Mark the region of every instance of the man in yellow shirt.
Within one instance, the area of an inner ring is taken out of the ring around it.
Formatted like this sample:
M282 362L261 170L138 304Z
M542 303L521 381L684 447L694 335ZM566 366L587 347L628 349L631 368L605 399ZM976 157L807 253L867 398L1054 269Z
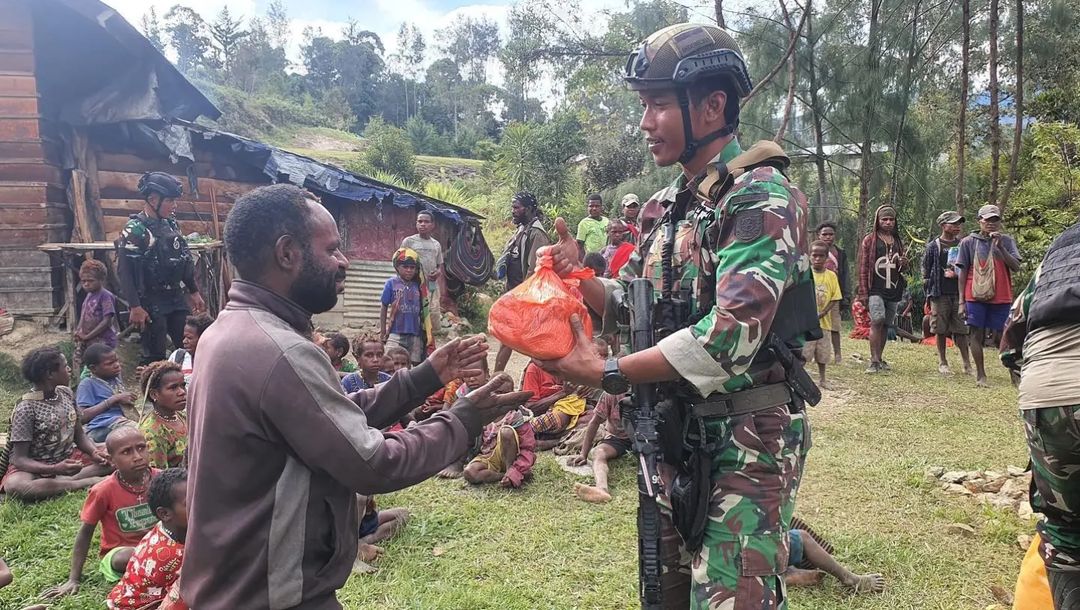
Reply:
M817 311L821 329L826 338L807 343L803 350L807 363L812 360L817 362L819 373L819 386L828 389L825 377L826 366L832 355L831 351L830 332L836 330L832 326L831 314L834 309L839 308L842 295L838 278L835 272L827 268L829 245L822 241L816 241L811 244L811 263L815 286Z

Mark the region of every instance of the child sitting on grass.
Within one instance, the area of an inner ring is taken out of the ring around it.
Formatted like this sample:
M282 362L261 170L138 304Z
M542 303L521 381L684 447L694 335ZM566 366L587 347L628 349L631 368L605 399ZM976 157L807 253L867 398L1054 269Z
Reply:
M180 366L170 361L158 361L147 365L142 372L141 381L141 390L144 398L144 414L139 424L139 428L146 437L150 466L163 469L182 466L185 460L188 434L188 429L185 412L186 406L186 382ZM145 401L150 402L150 409L145 408Z
M840 307L842 295L836 273L827 268L829 245L822 241L816 241L811 244L811 263L816 295L816 304L819 322L824 338L809 342L802 349L808 365L812 360L817 362L819 374L818 384L825 389L829 389L825 376L827 365L833 356L831 336L834 329L832 325L832 312Z
M112 431L105 441L109 460L117 468L113 474L91 488L79 516L81 523L73 547L69 577L65 583L48 589L41 596L46 599L57 598L78 592L84 566L95 529L101 524L100 557L99 569L106 582L115 583L120 580L136 546L158 519L148 507L147 498L151 480L157 473L149 464L146 439L138 428L125 426Z
M799 519L794 517L788 534L790 551L787 569L784 574L785 583L789 586L808 586L820 584L826 572L838 579L842 585L854 593L879 593L885 589L885 578L879 573L860 575L856 574L839 563L833 556L832 546L822 539Z
M74 369L81 377L84 351L90 346L99 343L115 349L118 344L116 305L116 297L103 286L107 276L107 269L100 260L88 259L83 262L79 271L80 284L87 295L83 302L79 321L73 335L75 345L73 357Z
M190 383L198 342L201 336L214 321L213 317L204 312L186 317L183 333L182 347L175 350L169 355L168 360L180 365L187 383Z
M591 451L594 486L588 486L581 483L574 483L574 492L577 497L587 502L604 503L612 500L608 486L609 461L621 457L633 448L631 440L625 429L621 416L620 400L626 395L612 395L605 392L599 401L583 438L581 454L570 459L567 463L572 466L580 466L586 464ZM592 447L601 422L606 425L606 432L600 442Z
M361 335L354 340L353 347L353 352L358 361L359 370L349 374L342 378L341 383L345 393L351 393L372 388L389 380L391 376L382 371L383 351L383 344L376 338L366 335Z
M107 457L85 433L79 421L74 395L69 387L71 371L63 354L56 347L43 347L32 351L21 361L22 376L33 385L34 391L23 395L12 412L10 434L0 465L4 470L0 491L6 491L9 496L28 502L44 500L72 490L87 488L97 483L112 470Z
M516 409L506 414L501 420L487 425L482 434L479 454L464 468L463 475L467 482L474 485L497 483L506 488L520 488L526 479L530 477L535 460L536 440L530 423L520 409Z
M391 539L405 526L409 518L409 512L405 509L390 509L378 510L375 501L375 497L357 494L357 505L359 513L362 517L358 528L359 542L357 556L353 569L354 573L370 573L375 570L368 564L377 559L384 553L384 548L378 547L376 543Z
M80 420L87 435L96 443L102 443L112 430L120 426L136 424L125 416L122 406L133 407L136 395L125 390L121 377L121 369L120 362L114 349L102 343L97 343L88 347L83 357L91 375L79 383L76 394L76 404L79 409Z
M559 444L561 437L576 426L580 417L585 414L589 407L595 405L601 393L594 388L564 383L553 377L556 383L561 383L561 391L542 400L529 402L525 405L537 415L530 422L537 439L537 450L544 451L552 448ZM596 338L593 343L598 357L605 360L608 355L608 343L602 339ZM524 387L524 379L522 390L537 392L536 388Z
M149 510L159 521L142 539L135 548L121 580L109 593L105 603L110 610L131 609L141 609L161 601L179 577L184 555L184 544L187 528L187 510L186 495L187 472L181 468L170 468L155 476L150 484L147 502Z

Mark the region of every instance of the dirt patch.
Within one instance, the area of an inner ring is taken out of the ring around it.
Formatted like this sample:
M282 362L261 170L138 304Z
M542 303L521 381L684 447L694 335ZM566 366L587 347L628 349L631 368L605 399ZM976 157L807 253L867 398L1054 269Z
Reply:
M71 339L70 334L65 332L51 331L39 323L30 321L16 320L14 327L11 332L0 337L0 351L8 354L18 361L30 351L39 347L57 344Z
M357 142L315 132L301 131L292 138L292 147L323 151L354 152L360 151L363 147Z

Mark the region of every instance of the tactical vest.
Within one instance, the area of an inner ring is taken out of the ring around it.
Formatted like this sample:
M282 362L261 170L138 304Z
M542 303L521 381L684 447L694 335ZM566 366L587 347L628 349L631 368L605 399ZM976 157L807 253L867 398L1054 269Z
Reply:
M152 238L151 246L142 254L142 286L144 291L149 293L180 289L187 266L193 259L186 241L175 225L163 219L153 223L143 216L138 214L129 217L143 224Z
M805 342L823 338L817 313L816 294L813 280L795 283L782 293L770 331L794 349L800 348ZM759 141L726 164L718 163L709 167L707 176L698 187L698 194L718 203L734 185L736 178L758 167L772 167L783 174L789 163L789 159L780 146L770 141ZM699 310L693 317L697 319L707 314L713 305L712 300L701 299L699 303ZM710 275L703 294L715 295L715 275ZM754 361L758 365L769 357L766 350L760 350Z
M1071 226L1054 241L1044 258L1028 312L1028 333L1042 327L1063 324L1071 324L1080 322L1080 222Z

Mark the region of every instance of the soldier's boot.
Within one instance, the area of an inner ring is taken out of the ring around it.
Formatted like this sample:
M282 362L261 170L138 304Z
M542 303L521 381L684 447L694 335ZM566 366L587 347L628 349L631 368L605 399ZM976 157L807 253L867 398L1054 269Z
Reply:
M1068 571L1048 569L1047 573L1054 603L1055 610L1080 610L1080 571Z

